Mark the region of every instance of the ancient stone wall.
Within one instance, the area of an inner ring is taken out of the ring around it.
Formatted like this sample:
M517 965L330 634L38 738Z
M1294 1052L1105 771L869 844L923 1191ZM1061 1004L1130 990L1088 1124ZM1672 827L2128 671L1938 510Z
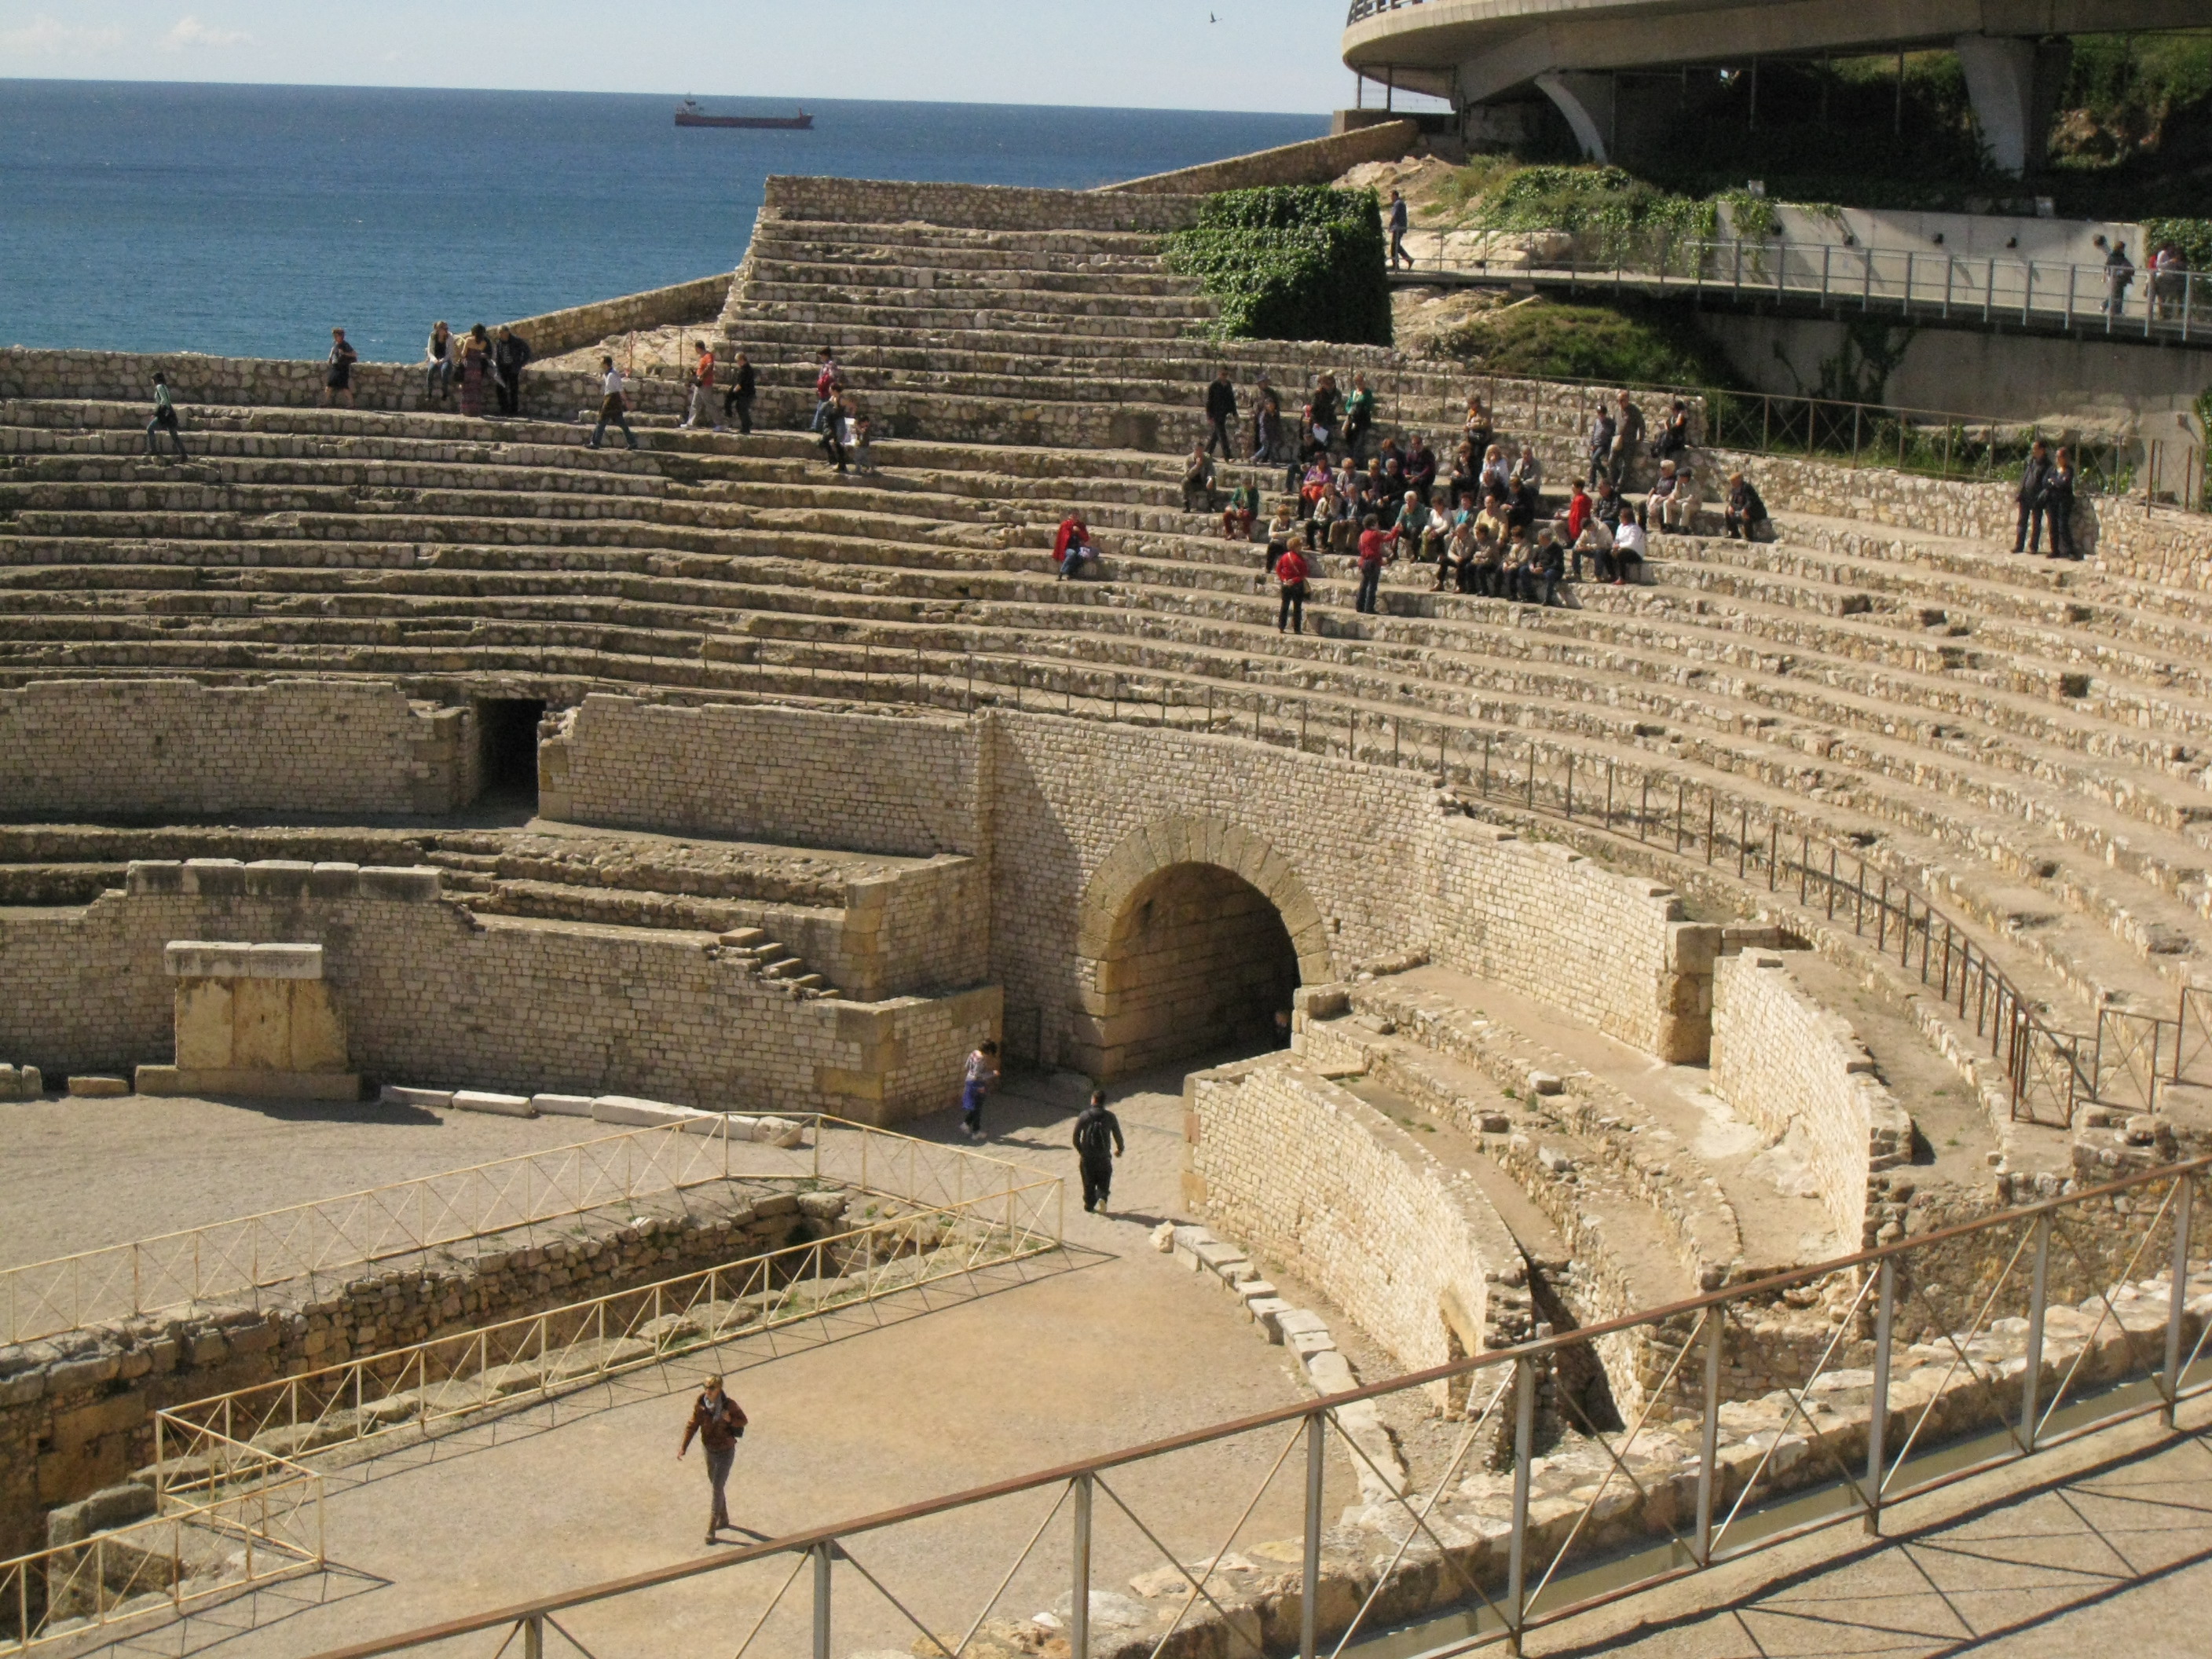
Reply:
M783 708L744 705L684 708L594 695L583 702L564 735L541 748L541 805L546 816L580 823L917 856L981 852L984 842L981 729L973 721L945 718L841 719Z
M1778 953L1755 950L1719 961L1713 993L1711 1077L1713 1090L1776 1139L1797 1132L1797 1142L1844 1250L1873 1247L1881 1224L1869 1205L1869 1175L1906 1163L1911 1155L1911 1116L1878 1077L1876 1065L1844 1018L1819 1005L1797 985Z
M1359 162L1395 159L1419 152L1422 134L1418 121L1404 119L1378 124L1343 133L1100 187L1100 194L1194 195L1263 186L1328 184Z
M737 1191L724 1202L684 1216L585 1226L584 1237L518 1242L459 1265L408 1263L371 1272L334 1293L295 1309L198 1308L0 1350L0 1559L45 1544L44 1510L116 1482L153 1461L155 1412L347 1360L691 1273L836 1231L841 1195Z
M679 283L517 319L507 325L528 343L535 357L545 357L595 344L617 333L679 324L711 322L721 314L732 284L732 274L724 272Z
M766 182L763 213L787 219L893 223L918 221L941 227L1020 230L1163 233L1189 226L1197 212L1197 198L1186 195L1120 194L1000 186L773 175Z
M211 688L183 679L78 681L64 678L0 690L0 813L157 819L261 811L371 817L447 812L465 800L466 759L474 751L468 711L412 703L392 684L371 682L282 680L252 687Z
M82 908L0 915L0 1049L57 1075L171 1059L173 997L161 953L173 939L272 939L324 945L331 989L345 1020L353 1069L386 1079L530 1091L640 1094L720 1109L819 1111L880 1124L939 1108L956 1097L965 1051L1000 1027L996 988L865 1004L800 995L705 935L608 930L504 917L477 919L441 896L437 872L198 860L133 864L128 888Z
M1875 465L1854 468L1839 463L1715 450L1710 453L1719 477L1739 469L1754 480L1769 507L1805 512L1969 539L2010 541L2016 527L2017 508L2014 483L1929 478ZM2074 527L2083 551L2120 574L2199 589L2212 586L2212 515L2147 507L2140 499L2078 498Z
M185 353L160 354L10 347L0 348L0 398L149 402L154 372L167 375L189 443L198 406L313 408L323 402L323 360L228 358ZM523 413L543 419L573 421L601 401L597 374L532 368L523 378ZM425 408L423 368L418 364L384 364L356 362L351 379L356 408L404 412ZM686 394L678 382L639 376L630 381L637 409L673 414L684 408ZM52 433L27 434L29 447L52 447Z
M1660 883L1609 872L1562 845L1523 840L1513 832L1469 819L1446 820L1447 847L1438 869L1439 911L1429 946L1435 960L1480 977L1501 981L1590 1020L1606 1033L1676 1064L1705 1060L1711 1030L1712 969L1719 944L1719 927L1687 921L1680 897Z
M1211 1224L1314 1285L1409 1368L1421 1368L1523 1339L1533 1330L1522 1259L1508 1231L1468 1176L1454 1175L1376 1109L1286 1056L1194 1073L1186 1082L1185 1202L1206 1213Z

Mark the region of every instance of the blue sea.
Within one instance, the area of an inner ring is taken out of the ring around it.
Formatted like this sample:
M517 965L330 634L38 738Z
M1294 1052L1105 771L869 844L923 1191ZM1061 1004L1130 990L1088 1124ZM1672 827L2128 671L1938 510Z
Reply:
M1322 135L1325 116L853 101L809 102L812 132L675 129L673 96L0 80L0 343L319 358L336 325L372 360L414 361L432 320L495 322L730 270L741 259L768 175L781 173L1084 188ZM795 101L705 100L709 112L792 114Z

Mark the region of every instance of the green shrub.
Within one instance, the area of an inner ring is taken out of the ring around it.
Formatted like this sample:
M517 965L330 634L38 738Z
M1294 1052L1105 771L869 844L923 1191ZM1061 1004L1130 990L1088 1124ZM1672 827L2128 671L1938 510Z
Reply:
M1480 228L1505 232L1564 231L1581 238L1589 256L1608 259L1654 254L1662 244L1712 237L1718 222L1716 204L1667 193L1615 167L1537 166L1515 172L1483 202L1474 220Z
M1220 309L1219 331L1230 337L1389 345L1393 337L1382 222L1376 193L1311 186L1251 189L1206 197L1194 226L1168 237L1164 259L1169 269L1197 277Z
M1734 387L1741 380L1723 355L1701 334L1691 313L1680 305L1625 298L1612 304L1561 303L1537 297L1471 317L1436 340L1433 349L1440 355L1470 363L1488 373L1608 384Z

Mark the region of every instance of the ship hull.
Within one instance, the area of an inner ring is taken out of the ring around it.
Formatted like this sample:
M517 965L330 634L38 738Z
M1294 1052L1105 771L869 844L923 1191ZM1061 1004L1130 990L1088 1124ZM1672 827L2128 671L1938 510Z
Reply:
M698 115L679 112L673 118L677 127L791 131L807 131L812 129L813 118L809 113L787 118L715 116Z

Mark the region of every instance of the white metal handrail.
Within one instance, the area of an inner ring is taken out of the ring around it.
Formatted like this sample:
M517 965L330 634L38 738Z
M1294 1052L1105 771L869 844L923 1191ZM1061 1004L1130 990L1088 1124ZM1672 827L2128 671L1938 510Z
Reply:
M1427 228L1408 231L1404 243L1417 271L1563 282L1571 287L1612 285L1686 295L1811 301L1826 309L2020 326L2038 325L2190 343L2212 328L2212 283L2203 271L1954 253L1940 246L1915 249L1743 238L1607 237L1607 245L1589 249L1571 233L1483 233ZM1518 244L1516 258L1455 258L1451 239L1471 236Z

